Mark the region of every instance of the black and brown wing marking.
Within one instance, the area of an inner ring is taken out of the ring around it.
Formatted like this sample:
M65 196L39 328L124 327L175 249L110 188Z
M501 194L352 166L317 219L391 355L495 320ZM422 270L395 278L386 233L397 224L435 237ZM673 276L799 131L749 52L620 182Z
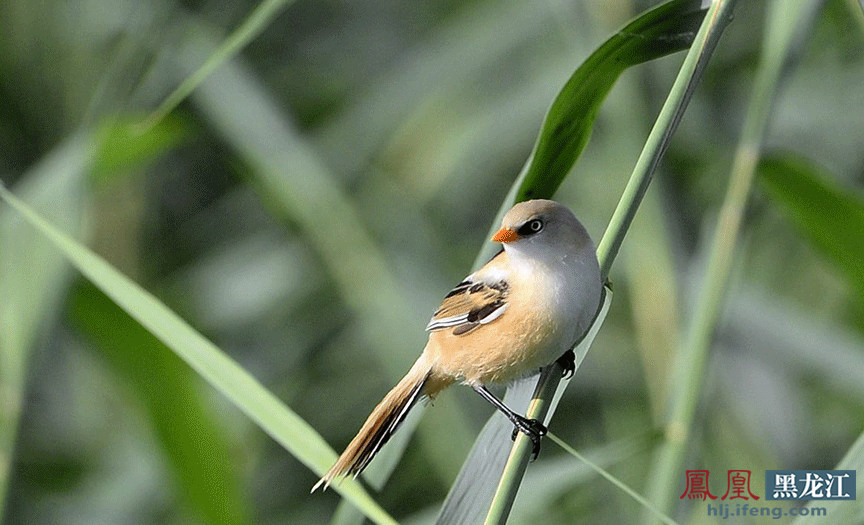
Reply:
M446 295L444 300L426 327L427 332L453 327L453 335L464 335L484 324L488 324L503 314L507 307L507 299L509 292L509 286L506 281L502 280L491 283L480 281L473 281L469 278L455 286L453 290Z

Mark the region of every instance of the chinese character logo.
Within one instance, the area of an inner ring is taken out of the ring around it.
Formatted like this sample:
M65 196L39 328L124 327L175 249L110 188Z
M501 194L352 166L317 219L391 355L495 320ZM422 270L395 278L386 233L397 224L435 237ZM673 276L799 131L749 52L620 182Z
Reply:
M717 498L709 492L708 481L709 470L686 470L687 485L684 493L680 496L680 500L686 497L690 499L701 499L704 501L708 498L713 499Z
M773 500L852 500L856 499L856 471L852 470L766 470L766 499Z
M798 491L795 478L795 473L789 473L787 474L775 474L774 476L775 482L773 491L769 491L766 479L766 493L773 493L773 498L769 496L768 499L798 499Z
M751 470L728 470L727 477L728 475L727 489L726 493L721 498L721 500L731 499L742 499L747 500L752 498L758 501L759 497L753 494L750 489L750 484Z

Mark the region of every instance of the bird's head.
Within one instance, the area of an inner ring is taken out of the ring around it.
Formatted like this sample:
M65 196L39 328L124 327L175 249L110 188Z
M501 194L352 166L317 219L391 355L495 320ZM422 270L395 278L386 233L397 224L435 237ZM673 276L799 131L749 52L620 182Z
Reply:
M584 227L570 210L566 206L550 200L537 199L518 203L504 215L501 227L490 240L501 243L507 253L517 253L541 259L551 256L556 258L575 251L580 251L587 246L594 252L593 243Z

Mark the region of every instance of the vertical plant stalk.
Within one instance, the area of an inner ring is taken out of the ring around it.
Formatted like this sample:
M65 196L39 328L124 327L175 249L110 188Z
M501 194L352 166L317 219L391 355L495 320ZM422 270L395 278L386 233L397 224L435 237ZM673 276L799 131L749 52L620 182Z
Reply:
M639 157L605 233L598 246L598 258L600 262L602 278L607 278L613 262L617 254L656 169L684 112L692 94L726 26L731 19L731 12L736 0L715 0L706 16L695 41L688 52L684 62Z
M519 433L513 446L486 518L485 524L505 524L512 508L519 486L527 468L528 460L532 452L533 444L524 434ZM545 368L537 385L527 413L528 417L545 422L550 414L552 400L558 387L563 369L556 363Z
M716 0L708 11L696 37L687 54L668 96L642 151L608 227L598 247L602 279L606 279L612 264L658 164L663 155L705 67L730 19L731 10L735 0ZM524 434L518 434L513 446L485 521L486 524L505 524L514 501L531 453L530 441ZM543 370L527 412L527 417L546 421L552 399L559 385L562 372L560 365L555 364Z
M652 502L665 513L669 514L673 505L690 432L703 381L710 344L720 311L746 204L784 64L803 20L811 19L821 1L776 0L769 8L765 38L762 49L762 54L744 124L731 169L730 180L711 243L708 263L684 346L677 357L677 367L673 378L670 416L665 427L665 443L656 461L650 483Z

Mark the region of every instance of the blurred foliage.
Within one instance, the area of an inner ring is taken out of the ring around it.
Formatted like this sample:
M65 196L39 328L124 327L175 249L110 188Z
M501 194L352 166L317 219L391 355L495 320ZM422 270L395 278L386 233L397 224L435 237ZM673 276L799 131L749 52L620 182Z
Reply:
M232 62L220 70L147 137L136 136L127 126L156 108L258 4L254 2L6 1L0 5L0 172L1 181L148 289L225 350L339 449L347 442L371 408L420 351L424 325L441 296L468 271L498 206L531 150L544 113L574 68L614 30L650 4L641 1L505 2L297 2L286 9ZM147 337L55 263L49 250L9 233L15 226L4 208L0 217L0 439L13 439L14 449L0 442L0 474L8 483L3 522L211 523L245 514L256 523L319 523L329 521L339 497L333 493L307 495L315 476L180 364L164 364ZM864 429L864 323L859 290L812 236L825 234L813 208L831 206L826 196L788 213L793 199L767 192L750 201L724 316L716 335L687 465L723 473L730 468L832 468ZM562 401L552 430L632 486L644 490L653 447L631 446L661 421L668 352L690 310L709 232L716 216L760 47L764 2L739 0L734 18L708 67L612 272L617 298L592 351ZM858 110L864 84L864 36L854 1L828 0L783 83L766 142L822 167L827 194L852 203L864 182L863 113ZM598 241L681 58L675 55L625 73L600 109L592 138L556 198L573 207ZM426 410L417 434L377 500L397 519L421 521L434 515L489 408L466 389L452 389ZM528 472L556 490L523 490L515 504L513 523L631 523L641 515L639 506L548 444ZM223 512L190 487L208 453L232 500ZM704 520L704 503L682 501L675 516ZM108 130L95 142L77 139L81 131ZM153 390L152 377L166 381L164 391ZM764 493L760 476L753 476L754 493Z
M73 324L82 332L88 334L110 371L131 390L131 397L143 406L154 434L174 470L171 474L176 480L189 505L208 523L235 523L243 521L243 512L235 466L221 430L200 401L200 385L192 370L173 353L133 319L120 310L111 300L91 285L81 285L71 292L69 309Z
M822 253L854 287L858 299L864 301L864 220L864 198L857 192L843 187L811 162L791 155L773 154L762 159L760 170L766 190L794 224L816 249Z

